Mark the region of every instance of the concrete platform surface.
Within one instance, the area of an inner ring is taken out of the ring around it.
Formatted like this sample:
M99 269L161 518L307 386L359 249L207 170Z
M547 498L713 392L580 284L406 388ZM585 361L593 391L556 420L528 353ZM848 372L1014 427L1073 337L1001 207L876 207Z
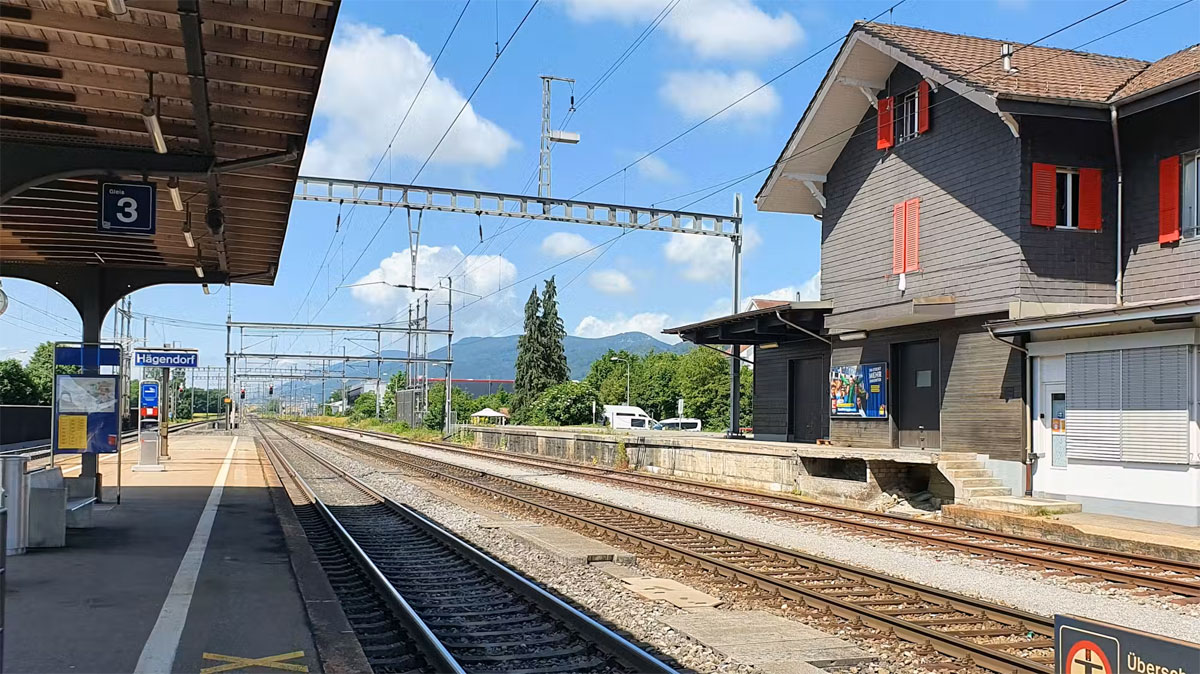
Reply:
M218 671L321 671L301 598L291 571L288 553L264 475L264 459L250 438L221 435L172 436L167 471L158 473L132 472L132 453L125 455L122 502L96 506L94 529L69 531L66 548L38 550L8 560L5 672L198 672L213 674ZM115 461L101 463L104 471L115 472Z
M666 618L667 624L694 639L735 660L777 674L797 674L811 671L815 667L852 665L875 660L875 656L840 638L828 635L798 622L792 621L761 611L724 611L716 609L702 609L690 611Z
M956 522L984 529L1119 552L1152 556L1193 563L1200 563L1200 528L1154 521L1086 512L1067 513L1048 516L1033 516L956 504L943 506L943 515Z
M723 603L720 599L702 592L672 579L640 576L634 576L621 579L636 593L648 599L665 601L679 608L691 609L715 607Z

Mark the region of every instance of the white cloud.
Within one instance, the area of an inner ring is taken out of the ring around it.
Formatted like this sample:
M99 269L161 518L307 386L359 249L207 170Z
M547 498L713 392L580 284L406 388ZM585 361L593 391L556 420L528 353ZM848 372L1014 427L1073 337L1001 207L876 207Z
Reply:
M588 283L594 289L607 294L627 294L633 292L634 285L627 275L615 269L593 271L589 276Z
M685 279L692 281L712 281L730 279L732 272L732 247L730 241L723 237L677 234L670 237L662 249L668 262L681 266L680 273ZM761 239L754 227L747 225L744 229L742 248L743 256L757 246Z
M566 258L582 254L595 246L581 235L565 232L556 232L547 236L539 247L544 254L558 258Z
M572 333L576 336L594 338L630 332L641 332L661 340L671 342L679 341L674 336L662 335L661 331L666 327L670 327L671 319L669 315L665 313L645 312L629 316L619 313L608 319L604 319L590 315L583 318Z
M692 0L683 7L677 7L662 23L663 29L673 38L703 58L761 58L798 44L804 37L803 29L792 15L786 12L770 15L750 0ZM567 13L577 21L613 20L629 24L651 20L662 10L662 0L566 0Z
M639 175L643 178L653 181L670 183L679 181L680 177L678 173L657 156L651 155L641 159L636 166ZM637 155L640 157L645 153Z
M512 289L496 291L514 282L518 276L515 264L500 255L473 255L465 257L458 247L439 247L422 245L418 247L417 282L418 287L436 287L439 279L454 270L455 278L455 294L455 337L478 335L491 335L496 326L505 324L520 315L517 299ZM386 321L406 318L409 301L421 294L405 289L396 288L386 284L412 284L409 249L393 253L380 262L378 267L353 283L351 291L354 298L367 304L370 312L375 318ZM446 291L429 292L432 320L436 321L445 312Z
M681 71L668 73L659 90L660 97L675 108L687 119L703 120L764 83L755 73L745 70L729 73L712 70L698 71ZM773 115L780 109L781 104L779 95L772 86L767 86L735 105L716 119L746 121L759 119Z
M386 33L382 28L352 22L338 27L338 35L330 48L315 111L316 131L305 152L302 173L352 178L366 178L374 167L433 63L417 44L403 35ZM432 74L391 148L394 156L424 161L466 100L453 83L436 75ZM462 165L496 166L518 143L496 124L480 116L472 106L467 106L438 150L432 161Z

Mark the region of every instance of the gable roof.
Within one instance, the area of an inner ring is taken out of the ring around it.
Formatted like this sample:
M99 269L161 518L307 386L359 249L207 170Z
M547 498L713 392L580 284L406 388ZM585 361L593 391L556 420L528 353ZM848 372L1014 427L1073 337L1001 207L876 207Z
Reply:
M1016 123L996 105L999 99L1034 100L1045 103L1105 108L1183 80L1200 79L1200 47L1191 47L1154 62L1050 47L1043 47L896 25L856 22L756 197L757 210L817 214L823 210L822 188L827 173L856 129L846 123L860 121L896 65L902 62L936 87L944 87L1004 119L1016 133ZM1002 45L1013 45L1012 71L1005 72L1001 56Z
M1151 65L1141 60L996 40L894 25L864 23L855 28L871 34L974 88L994 95L1058 99L1106 104L1116 91ZM1005 72L1000 56L1003 44L1011 44L1015 52L1011 59L1015 72Z
M1182 80L1200 77L1200 43L1186 48L1152 63L1113 95L1115 100L1122 101L1154 89Z

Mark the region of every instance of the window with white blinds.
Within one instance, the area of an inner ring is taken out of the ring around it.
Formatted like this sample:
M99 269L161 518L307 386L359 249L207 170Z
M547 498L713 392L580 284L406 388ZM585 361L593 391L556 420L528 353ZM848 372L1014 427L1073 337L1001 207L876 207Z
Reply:
M1078 353L1068 353L1066 357L1067 401L1067 450L1069 458L1116 461L1187 464L1189 459L1188 434L1190 395L1190 347L1186 345Z

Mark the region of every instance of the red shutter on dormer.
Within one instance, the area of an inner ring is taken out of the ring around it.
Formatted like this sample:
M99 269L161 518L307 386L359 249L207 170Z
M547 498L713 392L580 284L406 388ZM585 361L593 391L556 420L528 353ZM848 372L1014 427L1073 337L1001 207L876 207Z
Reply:
M930 86L927 81L923 80L918 84L918 103L917 126L917 133L922 134L928 131L930 127L929 107L930 91Z
M1079 205L1078 210L1079 222L1078 227L1083 230L1100 230L1102 225L1102 170L1093 168L1080 168L1079 173Z
M905 241L904 272L917 272L919 268L918 248L919 244L919 197L904 202Z
M1177 242L1180 238L1180 158L1177 154L1159 161L1159 244Z
M1047 164L1033 163L1031 174L1032 198L1031 223L1036 226L1055 227L1057 218L1056 183L1056 166Z
M893 105L894 101L893 97L887 97L878 101L877 128L877 149L882 150L888 149L894 145Z
M898 203L893 206L893 274L905 273L905 246L906 242L905 231L905 203Z

